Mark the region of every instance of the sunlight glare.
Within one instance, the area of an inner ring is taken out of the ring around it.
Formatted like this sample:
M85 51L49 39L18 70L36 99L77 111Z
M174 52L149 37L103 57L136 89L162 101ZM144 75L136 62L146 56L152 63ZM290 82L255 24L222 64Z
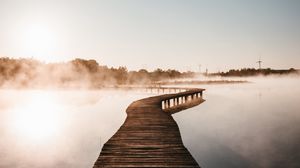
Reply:
M27 27L22 28L21 36L20 38L22 46L27 53L28 54L44 61L48 61L53 59L50 55L53 51L57 49L57 46L58 36L54 29L49 26L50 25L44 24L40 24L34 23L36 24L32 24L25 26Z
M39 141L53 138L55 136L60 132L60 128L62 124L62 117L59 112L63 110L59 105L59 103L54 101L51 97L42 93L37 93L32 96L25 104L20 106L14 110L14 120L13 124L14 130L17 135L27 139Z

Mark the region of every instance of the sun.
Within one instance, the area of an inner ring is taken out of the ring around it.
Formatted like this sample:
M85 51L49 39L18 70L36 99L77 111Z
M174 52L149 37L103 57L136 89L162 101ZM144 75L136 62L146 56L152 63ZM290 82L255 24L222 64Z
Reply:
M22 28L22 31L19 38L21 43L21 46L28 56L30 56L39 59L43 61L52 61L54 56L50 54L57 50L59 38L57 33L54 28L53 28L49 25L41 23L32 23L34 24L29 24Z

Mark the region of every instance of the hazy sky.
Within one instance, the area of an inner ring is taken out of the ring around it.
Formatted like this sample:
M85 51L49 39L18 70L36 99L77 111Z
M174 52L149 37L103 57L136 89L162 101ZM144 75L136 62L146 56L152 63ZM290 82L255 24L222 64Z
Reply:
M211 0L204 1L198 0L121 0L117 1L83 0L0 0L0 56L19 57L33 57L41 60L52 61L64 61L79 57L89 59L95 59L101 64L105 64L109 66L126 66L130 69L146 68L151 69L159 67L166 68L174 68L182 70L197 70L200 63L203 71L207 67L209 71L226 70L230 68L257 67L256 61L261 57L263 62L263 67L280 68L300 67L300 0L221 0L217 1Z

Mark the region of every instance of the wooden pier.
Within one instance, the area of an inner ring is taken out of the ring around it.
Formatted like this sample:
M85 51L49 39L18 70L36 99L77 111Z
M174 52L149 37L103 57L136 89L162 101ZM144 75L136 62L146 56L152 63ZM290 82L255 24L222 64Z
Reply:
M203 102L202 93L205 89L190 89L183 92L168 94L141 99L130 104L126 111L127 117L123 125L119 129L104 145L100 154L93 168L141 167L154 167L177 168L181 167L188 168L199 168L198 164L183 144L178 126L171 114L178 112L185 109L193 107Z

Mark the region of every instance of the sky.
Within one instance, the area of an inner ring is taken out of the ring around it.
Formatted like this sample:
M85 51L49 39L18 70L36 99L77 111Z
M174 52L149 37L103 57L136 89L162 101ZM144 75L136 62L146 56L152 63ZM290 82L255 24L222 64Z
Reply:
M0 0L0 56L17 58L22 57L28 57L38 59L45 62L53 62L68 61L76 58L93 59L97 60L99 64L111 67L125 66L130 70L145 68L151 70L156 68L201 71L208 69L209 72L248 67L253 68L258 68L257 61L261 58L263 68L269 67L278 69L289 68L300 68L300 0L206 0L108 0L104 1L98 0Z

